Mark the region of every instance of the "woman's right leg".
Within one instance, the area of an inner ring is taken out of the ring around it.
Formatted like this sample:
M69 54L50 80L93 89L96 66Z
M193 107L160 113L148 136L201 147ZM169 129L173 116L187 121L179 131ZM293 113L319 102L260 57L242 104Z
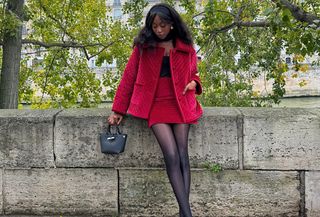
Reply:
M190 125L188 124L174 124L173 126L173 130L175 139L177 146L180 159L180 167L182 174L186 191L188 200L189 202L190 186L190 182L191 178L190 171L189 157L188 152L188 136ZM180 209L179 214L180 217L184 217L181 210Z
M172 127L168 124L164 124L156 124L151 127L154 134L158 142L163 153L164 158L166 167L167 174L177 200L179 205L179 207L185 217L192 217L189 201L184 182L183 177L180 166L180 159Z

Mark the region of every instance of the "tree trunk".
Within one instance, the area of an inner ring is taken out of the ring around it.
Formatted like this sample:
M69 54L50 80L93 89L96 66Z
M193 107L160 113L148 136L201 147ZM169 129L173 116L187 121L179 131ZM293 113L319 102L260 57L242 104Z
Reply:
M7 31L4 35L3 42L3 54L1 74L0 89L0 109L16 109L18 106L18 98L19 76L20 67L22 40L22 20L24 0L9 0L7 4L7 10L11 11L21 21L17 28L11 31Z

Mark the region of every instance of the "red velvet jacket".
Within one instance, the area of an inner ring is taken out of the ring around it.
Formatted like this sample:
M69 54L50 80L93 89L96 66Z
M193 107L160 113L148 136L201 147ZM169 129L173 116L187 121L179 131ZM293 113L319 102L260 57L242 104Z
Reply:
M143 46L142 51L139 50L138 47L134 47L133 51L126 66L116 93L113 103L112 111L122 114L128 113L139 118L147 119L153 102L158 80L160 76L160 70L165 49L161 47L154 47ZM194 48L190 45L188 45L177 39L176 42L175 48L170 51L170 60L171 76L173 81L175 94L183 119L187 122L192 121L198 118L202 115L202 109L195 97L195 94L201 94L202 90L201 83L198 75L197 74L197 57ZM185 95L182 94L185 87L192 80L197 81L197 86L196 91L188 90Z

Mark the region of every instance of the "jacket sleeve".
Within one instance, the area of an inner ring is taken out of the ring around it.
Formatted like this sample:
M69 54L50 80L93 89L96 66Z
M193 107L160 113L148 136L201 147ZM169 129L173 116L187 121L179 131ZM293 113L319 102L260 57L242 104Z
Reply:
M113 102L112 111L125 115L129 106L137 74L138 70L140 55L139 47L135 46L124 70L122 77L116 92Z
M199 95L202 93L202 87L198 71L197 66L197 57L196 52L192 47L191 56L191 65L190 63L191 70L191 80L193 80L197 83L196 90L196 94Z

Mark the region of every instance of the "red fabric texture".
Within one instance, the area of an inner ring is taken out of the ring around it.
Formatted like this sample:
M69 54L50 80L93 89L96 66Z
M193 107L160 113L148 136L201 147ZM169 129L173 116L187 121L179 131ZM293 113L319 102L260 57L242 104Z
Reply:
M155 98L156 90L160 76L160 70L165 49L161 47L155 47L143 46L140 51L138 47L134 47L133 51L130 57L123 74L114 99L112 110L117 113L124 114L128 113L139 118L148 119L150 112L152 106ZM190 45L185 44L177 38L175 48L170 51L170 64L174 96L177 104L178 111L181 116L184 123L196 120L201 116L203 112L201 107L195 97L195 94L201 94L202 90L201 83L198 75L197 74L197 57L194 48ZM182 94L185 87L192 80L197 81L197 87L196 91L189 91L184 95Z
M185 123L181 114L179 111L179 109L176 98L175 98L172 80L170 77L160 77L158 81L157 89L155 94L154 101L151 108L148 120L148 125L150 128L153 124L160 123ZM195 124L197 123L197 119L189 122L187 123L191 124ZM194 95L194 91L190 91L193 93Z

